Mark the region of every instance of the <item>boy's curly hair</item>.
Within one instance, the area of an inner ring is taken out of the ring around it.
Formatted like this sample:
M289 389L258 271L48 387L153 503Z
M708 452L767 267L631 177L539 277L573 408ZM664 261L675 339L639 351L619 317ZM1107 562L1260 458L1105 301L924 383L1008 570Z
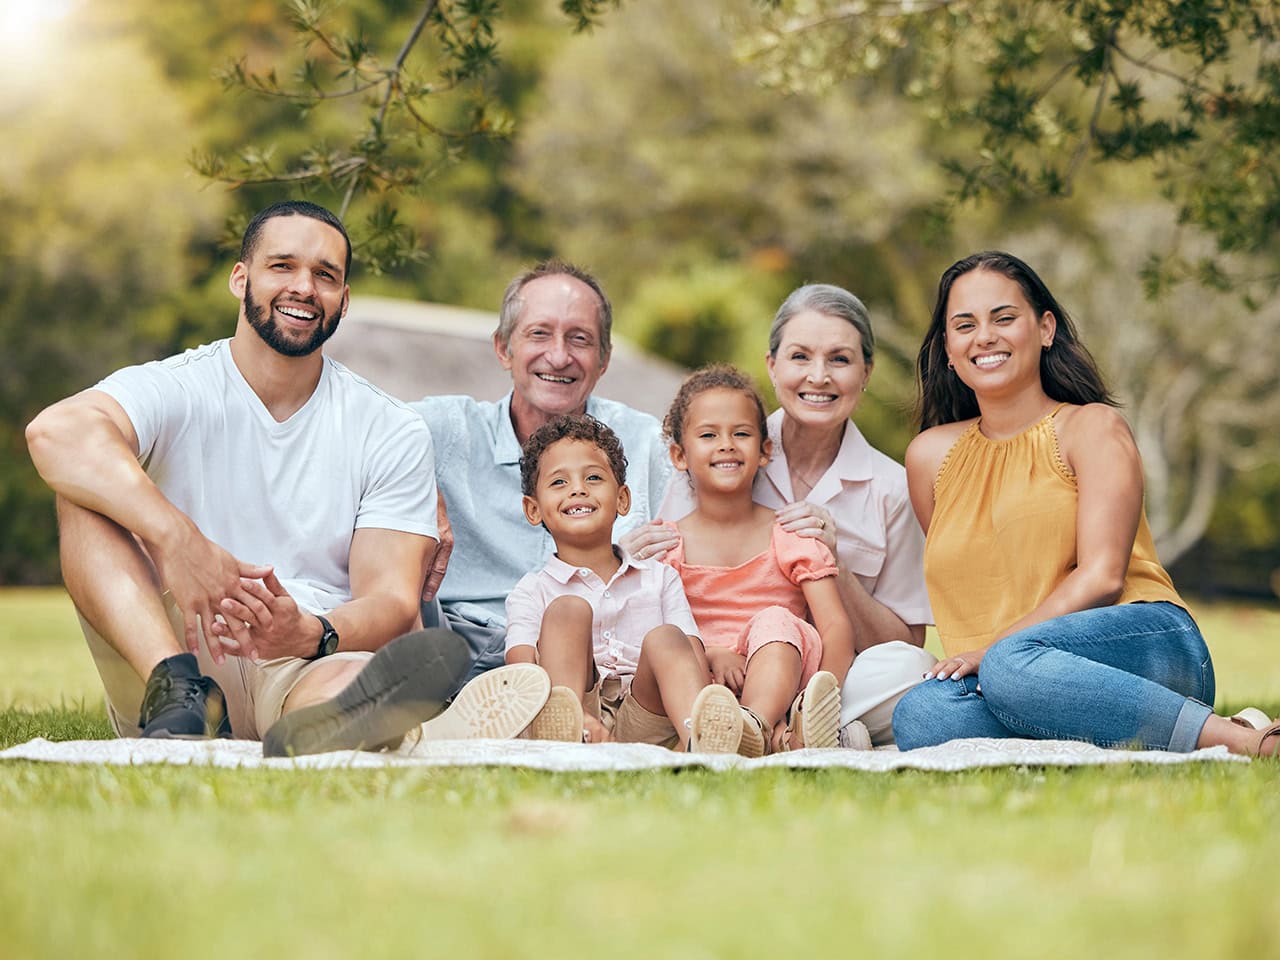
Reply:
M551 445L561 440L574 440L592 443L605 454L618 485L625 484L627 461L619 438L610 427L593 417L584 414L558 416L535 431L524 443L520 463L522 491L525 496L533 496L537 484L542 456Z
M758 414L758 426L762 443L768 436L765 407L761 396L753 380L746 374L730 364L714 364L696 370L685 379L678 391L663 421L664 436L671 442L683 447L684 424L690 405L695 397L704 392L714 389L728 389L740 391L754 401Z

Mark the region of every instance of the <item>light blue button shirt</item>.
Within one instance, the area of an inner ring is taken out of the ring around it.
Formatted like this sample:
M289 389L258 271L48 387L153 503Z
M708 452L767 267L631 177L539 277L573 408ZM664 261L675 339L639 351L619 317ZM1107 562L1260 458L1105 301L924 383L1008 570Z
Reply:
M521 451L510 417L511 393L495 403L457 395L428 397L410 404L427 422L435 444L437 485L446 505L456 544L437 598L446 611L475 623L506 626L505 599L523 575L542 568L554 552L554 541L544 528L530 525L523 515L519 462ZM615 401L590 397L586 412L609 426L619 436L628 462L626 479L632 494L631 511L615 523L614 541L630 529L651 519L663 499L672 470L658 420Z

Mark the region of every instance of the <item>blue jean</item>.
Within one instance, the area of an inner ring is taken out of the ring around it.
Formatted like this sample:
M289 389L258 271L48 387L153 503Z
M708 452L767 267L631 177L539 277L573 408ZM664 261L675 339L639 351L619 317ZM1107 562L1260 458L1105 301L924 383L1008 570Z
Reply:
M926 680L907 692L893 714L894 737L901 750L934 745L953 739L977 737L1081 740L1105 747L1134 746L1180 752L1192 751L1211 710L1216 688L1211 658L1200 631L1188 613L1170 602L1124 604L1082 611L1040 623L1005 638L988 649L977 674L946 681Z

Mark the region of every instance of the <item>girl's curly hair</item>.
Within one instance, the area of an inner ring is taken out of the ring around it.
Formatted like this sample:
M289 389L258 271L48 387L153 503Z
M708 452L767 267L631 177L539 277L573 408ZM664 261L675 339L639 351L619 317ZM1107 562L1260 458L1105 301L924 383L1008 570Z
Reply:
M727 389L741 391L754 402L758 415L758 426L762 443L768 436L765 407L759 391L752 379L734 366L726 364L714 364L696 370L686 378L677 392L663 422L664 435L671 442L683 446L684 422L693 399L700 394L713 389Z

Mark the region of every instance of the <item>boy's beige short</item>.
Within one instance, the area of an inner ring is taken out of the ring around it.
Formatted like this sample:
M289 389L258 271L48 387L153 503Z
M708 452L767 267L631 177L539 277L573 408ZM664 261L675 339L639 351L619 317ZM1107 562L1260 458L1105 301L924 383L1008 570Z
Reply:
M298 682L315 666L340 660L368 660L374 655L369 652L338 652L318 662L289 657L255 663L245 658L228 656L220 666L214 663L201 633L198 657L201 672L215 680L224 692L233 734L235 738L257 740L281 715L283 704ZM118 737L140 737L138 721L146 678L140 678L129 664L77 611L83 632L104 686L109 720ZM185 649L183 617L168 593L164 597L166 611L178 642Z
M584 696L584 710L600 719L603 725L611 730L616 742L654 744L671 748L677 747L679 741L675 730L668 717L650 712L637 702L628 689L623 693L621 680L616 675L599 680L595 687Z

